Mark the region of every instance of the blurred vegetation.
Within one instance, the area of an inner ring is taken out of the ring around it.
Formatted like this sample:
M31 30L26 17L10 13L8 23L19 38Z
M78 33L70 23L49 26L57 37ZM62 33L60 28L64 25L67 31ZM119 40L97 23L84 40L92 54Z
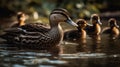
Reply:
M48 18L51 11L56 8L63 8L67 9L70 13L72 19L76 19L81 18L90 19L88 18L92 15L90 14L96 13L101 14L103 12L102 16L103 15L105 15L104 12L109 11L116 11L118 10L119 12L120 4L120 0L92 0L0 0L0 34L2 30L6 28L9 28L10 24L11 24L16 20L16 16L17 12L21 11L25 13L26 13L28 18L26 22L31 22L35 21L40 22L48 22ZM115 14L119 16L119 14L117 13Z
M109 10L108 9L112 10L116 9L112 7L116 6L118 6L116 7L120 6L120 1L118 0L117 2L114 0L0 0L0 16L1 14L0 18L12 16L12 15L18 13L16 12L22 11L26 13L31 16L34 14L38 14L38 16L43 17L48 17L52 9L53 10L55 8L64 8L66 9L71 13L72 17L77 18L85 18L90 17L91 14L95 13L99 13L105 11Z

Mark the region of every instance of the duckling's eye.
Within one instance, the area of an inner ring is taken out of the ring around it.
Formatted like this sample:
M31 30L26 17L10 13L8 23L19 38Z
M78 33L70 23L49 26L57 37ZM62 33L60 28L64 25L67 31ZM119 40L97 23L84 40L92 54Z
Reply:
M78 26L81 26L83 24L78 24Z

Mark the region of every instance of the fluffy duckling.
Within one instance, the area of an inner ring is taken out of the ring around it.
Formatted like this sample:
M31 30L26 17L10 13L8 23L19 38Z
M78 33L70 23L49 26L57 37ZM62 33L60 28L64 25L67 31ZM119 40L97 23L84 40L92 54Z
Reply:
M120 34L119 27L115 18L110 18L108 21L108 23L109 27L105 27L102 32L102 33L109 34L110 34L110 38L111 36L113 40L114 39L118 38L119 34Z
M101 27L102 23L100 22L100 18L98 14L92 14L90 20L92 23L92 25L88 25L85 29L88 35L99 35L101 32Z
M25 25L25 22L26 18L25 13L21 12L18 12L17 15L17 23L11 25L13 26L10 27L17 27Z
M61 22L66 22L74 26L78 26L77 24L72 21L68 14L68 11L65 9L54 9L51 13L49 17L50 27L47 27L41 24L41 26L39 23L39 26L35 24L34 23L29 25L29 24L24 25L16 28L11 28L5 31L6 33L4 35L0 36L1 37L6 40L7 43L16 44L14 45L21 49L24 48L24 49L28 49L41 50L41 49L44 50L50 50L53 48L51 47L59 46L59 45L61 42L63 38L63 31L60 25ZM33 29L31 30L28 29ZM27 31L28 30L30 31Z
M76 21L78 26L77 29L78 30L73 30L65 31L64 34L64 40L67 41L72 41L80 39L85 39L86 37L86 31L83 29L87 26L87 22L83 19L79 19Z

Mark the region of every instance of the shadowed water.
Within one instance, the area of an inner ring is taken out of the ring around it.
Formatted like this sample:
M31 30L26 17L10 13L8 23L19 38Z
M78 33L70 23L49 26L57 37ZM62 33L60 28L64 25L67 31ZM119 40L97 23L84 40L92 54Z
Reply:
M120 44L119 46L120 41L118 40L112 41L114 40L110 41L108 40L110 39L105 38L107 39L102 40L102 42L98 42L98 43L91 40L93 39L87 39L88 42L83 44L75 43L65 42L65 44L61 44L64 46L62 46L63 50L63 54L61 54L57 57L55 57L49 53L47 53L43 51L38 51L22 50L15 50L15 48L12 49L14 50L10 50L13 48L7 48L1 47L0 52L0 67L34 67L32 66L39 67L97 67L95 66L102 67L119 67L120 65Z
M63 41L60 48L62 52L58 56L54 56L54 54L48 53L45 51L35 50L37 51L29 50L19 50L15 48L11 47L4 47L5 44L1 44L0 51L0 67L120 67L120 39L113 40L108 37L108 35L102 34L103 35L99 36L98 37L98 41L97 39L93 39L87 36L87 39L85 40L79 40L71 42ZM99 41L99 37L102 39L100 40Z

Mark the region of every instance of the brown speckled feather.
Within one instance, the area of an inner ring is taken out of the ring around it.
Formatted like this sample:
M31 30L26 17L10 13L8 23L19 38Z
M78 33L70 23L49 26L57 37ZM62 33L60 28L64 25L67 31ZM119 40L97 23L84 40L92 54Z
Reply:
M49 28L47 25L40 23L30 23L28 24L27 24L23 26L21 26L21 28L26 30L27 31L42 32L46 32L50 29Z
M46 34L44 30L44 33L40 32L38 32L34 31L36 32L29 32L24 29L20 28L12 28L8 30L5 31L9 33L6 33L6 34L2 36L2 38L7 39L8 42L12 44L13 43L14 45L15 43L17 47L18 45L20 49L21 47L24 48L39 49L37 48L41 49L39 48L43 49L44 47L44 49L50 46L49 45L48 43L53 41L55 40L51 38L49 34L47 34L48 30L47 32L48 29L46 29ZM42 48L41 46L42 44ZM41 47L38 47L39 46Z
M29 31L27 35L24 35L22 34L18 36L20 37L15 40L19 42L17 43L18 45L20 40L20 43L22 47L22 48L26 48L39 49L44 49L50 47L50 44L47 43L52 42L53 39L48 36L45 35L41 33L36 33L38 32L33 33L32 31L31 35Z

